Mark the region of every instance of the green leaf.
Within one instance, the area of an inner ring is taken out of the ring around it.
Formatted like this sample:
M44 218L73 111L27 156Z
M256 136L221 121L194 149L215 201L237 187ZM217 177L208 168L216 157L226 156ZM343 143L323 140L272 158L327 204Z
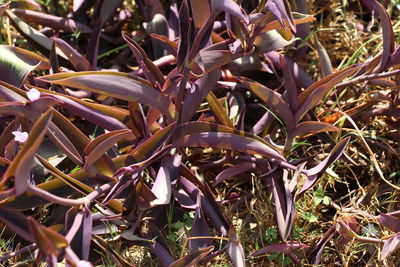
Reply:
M325 205L329 205L331 201L331 198L327 196L324 196L323 200L322 201L323 204Z
M313 193L313 197L314 203L315 205L319 205L324 199L324 195L323 190L321 186L319 186L317 190Z
M302 215L303 218L307 220L311 223L316 222L318 221L318 217L315 215L309 212L304 212Z

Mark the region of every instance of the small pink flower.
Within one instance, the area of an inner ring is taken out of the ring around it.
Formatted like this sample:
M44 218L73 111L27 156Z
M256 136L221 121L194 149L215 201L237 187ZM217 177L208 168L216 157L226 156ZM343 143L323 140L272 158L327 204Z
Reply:
M17 131L13 131L12 133L15 137L14 138L15 141L22 143L26 142L26 141L28 137L28 133L26 132Z
M82 260L78 262L77 267L91 267L93 266L90 262Z
M26 93L28 98L31 102L33 102L39 99L40 97L40 91L38 91L38 90L34 88L30 90Z

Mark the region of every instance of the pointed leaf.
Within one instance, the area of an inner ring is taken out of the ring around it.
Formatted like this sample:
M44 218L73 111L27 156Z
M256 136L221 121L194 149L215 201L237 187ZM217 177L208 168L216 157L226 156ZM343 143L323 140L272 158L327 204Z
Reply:
M132 126L127 122L129 119L129 113L125 110L110 106L101 104L93 103L76 98L72 96L66 95L43 89L37 88L43 96L51 96L63 102L62 103L61 106L70 112L79 116L99 126L104 129L111 131L115 130L126 129L127 125ZM27 88L33 88L28 85ZM122 122L126 122L126 125Z
M247 23L248 25L249 21L247 15L243 13L240 7L237 3L232 0L211 0L211 8L212 12L223 11Z
M287 129L291 129L295 126L294 123L294 117L293 113L287 104L278 93L256 82L254 82L248 79L242 79L241 83L250 89L252 93L258 96L261 100L265 102L274 115L280 118L284 122Z
M33 126L29 134L28 139L23 145L21 149L17 155L8 168L4 175L4 179L14 178L15 192L17 196L23 193L28 189L30 180L29 176L32 166L34 158L36 151L39 147L47 131L48 124L51 120L52 116L52 110L50 109L41 116Z
M141 79L130 76L124 73L114 72L81 72L77 73L61 73L40 77L40 79L51 83L99 93L128 101L137 100L137 101L154 107L158 109L168 116L170 119L174 118L174 107L170 100L152 87L149 83Z
M29 41L43 54L47 55L51 49L52 45L52 41L46 36L30 26L23 21L19 18L12 12L9 10L5 10L5 12L10 19L13 25L19 32L22 35ZM61 51L62 50L56 49L57 55L66 60L68 60L67 59L66 55Z
M320 263L321 256L324 248L328 242L332 239L335 233L335 226L333 226L327 231L326 231L322 238L319 240L315 246L310 252L307 256L309 262L316 265Z
M55 42L57 47L63 52L71 63L75 68L78 71L88 71L90 68L90 64L84 56L83 56L76 50L68 44L68 43L61 39L56 37L52 37L51 40Z
M143 161L148 158L151 157L156 150L159 149L171 134L173 129L175 125L175 123L173 123L156 132L156 133L140 145L133 150L128 156L127 160L126 161L127 164L131 164Z
M197 251L200 249L207 247L211 245L211 240L208 238L204 238L196 239L196 237L205 237L210 236L209 229L208 225L201 206L201 195L199 192L197 195L196 210L195 215L190 233L190 237L194 239L189 239L189 244L190 252L192 253Z
M185 63L185 59L187 55L189 47L189 40L191 32L189 31L190 27L190 20L189 7L187 1L188 0L184 0L181 5L179 11L179 42L177 52L177 65L180 72L183 68Z
M89 258L90 247L92 231L92 215L89 209L85 207L81 207L76 213L75 210L77 208L71 208L66 215L66 220L65 227L67 231L67 238L69 242L71 247L77 255L81 260L88 260ZM70 233L73 233L72 237Z
M126 35L123 35L124 40L127 42L136 59L143 71L145 75L148 80L152 81L153 85L155 85L156 81L160 84L161 88L164 85L165 81L165 79L162 73L158 67L148 58L146 53L133 39Z
M315 83L309 87L299 95L300 104L300 108L295 115L295 119L298 123L304 115L327 94L329 90L337 84L342 81L346 78L352 75L359 70L359 67L350 67L343 70L338 71L327 76Z
M228 224L222 214L219 207L212 196L206 189L200 190L201 186L200 188L196 185L187 179L181 176L178 181L182 188L189 196L193 202L197 203L197 198L200 193L201 200L201 204L204 214L213 224L214 228L218 230L224 236L228 235L228 231L229 229ZM188 178L191 177L188 175L184 175ZM181 170L184 170L183 165ZM192 178L197 179L196 176Z
M29 242L34 242L34 238L30 232L29 231L29 227L28 218L20 213L15 211L7 210L9 209L0 208L0 220L12 230L26 240L31 241Z
M400 232L392 237L386 240L385 241L382 249L381 260L383 261L395 251L400 248Z
M21 48L13 47L5 45L0 45L0 69L2 70L0 76L0 80L17 87L20 87L26 78L29 73L35 68L42 69L50 67L48 60L33 53L27 50Z
M328 157L315 167L307 171L307 178L303 185L302 189L300 190L299 195L300 195L307 190L313 186L317 180L329 166L337 160L341 156L343 152L350 140L350 136L337 143L328 156Z
M394 232L400 232L400 218L387 214L386 214L383 213L378 216L378 220L385 226L389 229Z
M383 41L383 45L382 58L377 68L376 72L381 72L386 69L390 59L391 54L394 52L395 44L395 38L393 30L392 23L390 17L388 13L382 4L377 1L375 1L375 7L378 11L381 22L382 27Z
M307 135L308 134L314 134L322 132L335 131L339 131L340 129L329 123L322 122L306 121L308 122L303 122L298 124L293 130L290 134L290 135L294 137Z
M100 1L101 5L99 17L100 17L102 24L106 23L114 14L116 11L121 5L123 1L124 0L115 0L111 1Z
M214 246L210 246L210 247L203 248L195 252L189 254L182 258L178 260L177 260L170 265L170 267L180 267L191 266L195 266L204 258L210 253L211 253L214 248Z
M88 170L91 166L107 152L111 147L115 145L118 140L122 138L131 139L132 137L132 131L128 129L124 130L118 130L106 133L99 136L88 144L84 150L84 154L87 155L85 162L84 168Z
M157 199L151 202L151 205L164 205L170 203L171 193L172 188L171 187L171 181L175 180L178 177L183 155L177 154L164 159L161 163L161 165L155 181L151 190L157 198Z
M232 227L229 232L228 236L228 240L227 251L232 261L234 267L245 267L246 265L245 260L245 256L243 247L239 241L235 229Z
M280 154L270 147L256 140L247 137L234 134L219 132L203 132L201 133L195 133L185 136L174 142L173 146L180 147L208 147L217 148L242 152L253 154L257 154L281 160L285 160Z
M212 110L217 121L223 125L228 126L226 127L234 128L234 126L226 111L222 106L213 92L211 92L207 95L206 99L209 105L211 110Z
M90 27L84 24L77 22L72 19L64 18L44 13L30 10L26 9L21 9L17 8L13 9L13 13L19 17L25 19L30 22L36 24L43 25L41 26L51 27L52 29L59 30L69 33L77 32L78 31L82 33L89 33L93 30Z
M255 170L257 166L256 163L250 162L241 162L237 164L224 170L217 175L213 184L213 186L215 186L219 184L225 180L238 175L242 173L247 172L253 170Z
M40 250L43 256L47 257L49 255L54 255L58 256L61 252L59 250L67 247L68 243L64 236L63 236L50 228L41 225L35 220L31 217L28 217L28 222L30 231L33 235L37 244L38 244Z

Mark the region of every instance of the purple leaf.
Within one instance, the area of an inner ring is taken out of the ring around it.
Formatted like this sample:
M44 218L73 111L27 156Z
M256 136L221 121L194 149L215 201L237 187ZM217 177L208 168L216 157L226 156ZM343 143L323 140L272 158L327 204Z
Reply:
M228 238L227 251L232 261L234 267L245 267L246 265L245 260L245 256L243 247L239 241L235 230L232 226L229 231Z
M218 71L214 71L205 75L196 81L192 88L187 92L185 97L182 109L182 122L186 122L190 120L197 109L203 101L206 96L212 88L217 82L221 78L221 73L218 69Z
M306 122L302 122L297 125L290 134L290 135L294 137L307 135L308 134L313 134L321 132L334 131L339 131L340 129L329 123L321 122L308 121Z
M331 74L327 76L315 83L309 87L299 95L300 104L300 108L295 115L295 119L298 123L304 115L327 94L329 90L344 79L352 75L357 71L358 71L360 67L354 67L354 66Z
M50 109L40 117L33 126L29 134L28 138L20 150L15 158L7 169L3 179L9 179L12 177L14 178L15 192L16 195L19 195L25 192L29 187L29 176L30 172L33 162L35 154L41 143L47 131L48 124L51 120L52 116L52 110Z
M242 173L247 172L253 170L255 170L257 166L256 163L250 162L241 162L237 164L224 170L217 175L213 184L213 186L215 186L219 184L225 180L238 175Z
M210 247L203 248L195 252L189 254L182 258L175 261L176 262L171 263L170 267L180 267L191 266L195 266L204 258L209 254L211 253L214 248L214 246L210 246Z
M316 265L320 263L320 259L323 251L323 249L326 245L333 237L335 233L335 226L332 226L317 243L307 256L307 257L311 264L315 264Z
M256 82L253 82L248 79L244 79L246 80L242 80L242 84L249 88L251 92L258 96L268 107L272 112L275 115L282 120L285 124L286 128L290 131L294 126L294 117L293 113L287 104L278 93Z
M329 166L337 160L342 154L347 145L350 140L350 136L338 142L329 154L327 158L326 158L320 163L315 167L307 171L307 178L303 185L303 186L298 195L300 195L310 188L315 184L317 180Z
M346 239L352 240L352 239L356 237L356 235L354 232L346 222L342 220L341 220L337 222L335 226L336 230L337 233L342 237Z
M201 50L195 58L195 61L199 66L205 74L208 73L218 70L223 66L229 63L230 63L236 59L241 57L244 54L242 52L232 53L231 51L227 50L213 50L209 49L211 47L208 47L209 51L205 49Z
M180 189L178 191L173 189L172 189L176 202L182 207L188 209L196 209L197 205L196 204L184 190Z
M288 181L288 171L283 169L283 176L281 171L278 171L272 174L272 184L273 198L275 206L275 214L277 222L277 226L281 237L283 241L286 241L290 234L291 233L295 215L294 197L294 193L290 192Z
M124 73L114 72L100 72L59 73L53 75L43 76L39 78L50 83L71 87L103 94L128 101L136 100L139 102L153 106L161 111L170 118L174 118L174 107L170 100L152 87L147 81L134 77L128 75Z
M38 89L33 88L31 89L27 92L26 93L27 96L30 101L33 102L39 99L40 97L40 91L36 90Z
M10 21L17 30L23 36L30 42L41 52L44 54L49 54L49 51L51 51L52 43L52 41L46 36L30 26L23 21L19 18L13 13L9 10L6 9L5 12L10 19ZM61 51L58 49L56 49L57 55L66 60L67 58L65 54Z
M260 249L251 255L252 256L258 256L263 255L267 253L283 253L287 254L294 250L304 248L309 246L296 241L286 241L286 242L278 244L273 244Z
M133 164L147 160L155 156L154 154L164 143L172 134L175 126L175 122L169 125L158 131L153 135L134 149L127 157L125 163L128 164Z
M14 14L21 18L25 19L29 22L52 28L56 30L61 30L67 33L72 33L78 31L82 33L89 33L93 30L90 27L84 24L77 22L72 19L59 17L52 15L26 9L21 9L17 8L13 10Z
M303 88L307 88L313 84L313 80L312 79L309 75L301 66L291 59L285 55L284 55L288 68L290 69L294 79L298 87Z
M382 213L378 216L378 220L385 226L389 229L394 232L400 232L400 218L387 214Z
M386 259L389 256L396 250L400 248L400 232L392 237L386 240L385 241L382 250L381 259L382 261Z
M247 23L248 25L249 21L247 14L245 14L237 3L232 0L211 0L211 8L212 12L223 11Z
M182 160L182 155L177 153L173 156L168 157L163 159L158 173L155 181L151 190L157 198L157 199L151 202L151 205L164 205L170 203L171 193L172 188L171 187L171 181L175 180L178 176Z
M202 132L200 133L195 133L185 136L174 142L174 147L208 147L217 148L261 155L285 161L282 155L269 146L254 139L247 137L229 133L219 132Z
M187 55L189 47L189 42L190 44L189 38L191 38L191 32L192 28L190 26L191 23L189 11L189 7L187 1L188 0L184 0L181 5L179 12L179 44L177 52L177 65L180 71L181 70L183 69L185 63L185 59Z
M56 37L52 37L51 40L55 42L56 46L64 53L70 62L75 68L78 71L88 71L90 68L90 64L84 56L83 56L76 50L63 40Z
M127 42L136 59L139 64L139 65L143 71L146 78L152 82L154 86L156 86L156 82L158 82L160 87L161 87L165 84L165 79L162 73L158 67L154 65L154 64L147 56L144 50L132 39L126 35L123 35L124 40Z
M46 95L54 97L62 102L61 106L70 112L79 116L107 130L111 131L116 130L125 129L128 127L120 121L128 119L128 113L126 112L124 114L118 110L112 107L89 102L81 100L71 96L59 94L55 92L49 91L42 91L43 95L47 96Z
M205 237L210 236L209 229L207 222L203 213L202 207L201 204L201 194L202 193L198 192L197 196L195 217L194 218L192 226L190 233L190 237L192 238L199 237ZM189 240L189 244L190 252L195 252L203 248L207 247L211 245L211 240L207 238L201 238L199 239L191 239Z
M123 1L124 0L116 0L110 1L105 0L98 2L101 3L99 18L101 19L101 24L103 24L103 25L114 15L116 11L121 5Z
M99 49L100 38L102 27L102 23L101 18L100 18L95 21L93 30L89 39L86 51L86 56L87 60L90 64L90 70L96 70L97 68L98 53ZM109 1L105 1L103 2L107 2Z
M200 191L201 199L201 205L205 216L210 219L214 226L222 235L227 236L229 228L226 221L221 212L219 206L215 202L214 198L213 198L206 192L201 192L199 188L187 179L181 176L178 181L182 188L190 197L195 203L197 200L197 196Z
M174 259L168 251L167 249L166 249L161 245L157 242L154 242L152 246L151 246L154 253L157 257L160 262L163 266L168 267L174 262Z
M122 130L118 130L106 133L99 136L88 144L85 148L84 153L87 157L85 161L84 169L89 170L95 162L99 159L113 146L114 146L119 139L124 138L128 140L132 138L132 131L128 129L124 129Z
M394 50L395 43L395 39L392 25L390 17L388 13L384 7L383 8L382 4L377 1L376 0L375 8L377 8L379 16L381 20L383 39L383 45L382 58L377 68L377 69L373 71L378 73L381 72L387 68L387 65Z
M92 231L92 217L91 213L89 209L85 207L76 210L76 208L71 208L67 213L65 217L66 218L65 227L67 231L66 237L69 242L71 247L80 259L88 260L89 256L91 239Z
M296 30L292 15L287 0L269 0L265 6L264 10L269 10L278 20L283 28L286 28L285 24L288 23L290 27L293 32L296 32Z
M269 31L261 34L256 37L254 42L255 48L255 49L254 53L257 55L262 54L273 51L274 50L278 50L283 48L291 44L294 41L284 39L278 32L274 30L275 31Z
M29 224L27 218L27 217L18 212L9 210L8 209L0 208L0 221L1 221L16 233L25 239L31 242L34 242L34 239L32 235L29 231Z
M57 125L52 122L50 122L49 127L48 136L55 146L65 153L72 161L79 165L83 165L83 160L80 153L74 144L71 140L62 129L60 129Z
M285 59L282 55L279 58L279 64L283 74L284 84L288 97L288 103L293 113L297 112L299 108L298 91L294 81L293 76L290 69L287 64Z

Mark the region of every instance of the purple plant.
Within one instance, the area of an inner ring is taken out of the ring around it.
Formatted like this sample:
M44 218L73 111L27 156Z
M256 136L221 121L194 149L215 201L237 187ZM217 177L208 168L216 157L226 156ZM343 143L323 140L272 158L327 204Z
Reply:
M99 1L73 1L73 9L65 16L44 13L40 8L12 8L13 3L1 5L1 12L21 35L44 56L19 48L6 45L0 45L0 112L4 119L0 141L1 178L0 183L0 221L30 244L27 248L38 250L39 258L54 267L61 259L73 266L87 266L98 263L93 247L109 255L118 265L132 266L108 244L102 235L114 228L120 238L129 243L150 247L163 266L186 266L208 263L223 252L228 254L234 266L245 266L245 258L276 252L284 253L299 265L306 262L319 264L323 247L336 234L348 239L353 232L348 222L340 221L302 258L292 252L309 246L293 240L293 227L296 216L295 203L304 193L315 185L328 167L341 157L351 137L330 136L326 132L339 132L340 128L316 118L313 109L334 88L339 90L358 82L383 82L382 78L395 74L388 69L398 64L399 53L395 46L393 29L386 9L378 2L372 1L383 29L383 51L369 61L331 72L329 57L321 57L325 76L314 83L299 64L282 51L300 45L292 40L303 35L314 18L310 15L292 12L289 2L284 0L262 1L251 9L246 9L233 0L184 0L179 7L175 2L166 12L158 1L139 1L146 24L145 30L152 49L145 49L138 37L121 33L121 26L134 15L119 1ZM226 218L212 187L234 177L243 177L250 172L268 185L274 203L276 224L282 243L269 245L250 255L246 255L231 218ZM164 231L167 209L174 209L172 221L178 220L183 211L195 211L186 254L175 255L168 245ZM293 140L310 134L323 136L335 144L326 158L318 164L311 158L293 159ZM100 68L99 51L126 44L139 67L130 73ZM244 57L257 62L275 78L268 86L242 75L250 68ZM59 217L41 221L29 215L28 210L40 208L50 203ZM382 260L399 247L399 234L383 242ZM200 180L193 166L203 169L210 168L216 173L214 181ZM68 39L69 34L77 32L89 39L89 43L77 48ZM381 223L397 233L397 217L380 214ZM61 167L45 154L49 149L65 157L66 167ZM260 116L252 112L250 103L262 103L269 109ZM390 114L397 111L398 99L395 95L391 105L378 112ZM191 155L198 148L212 148L212 158L205 154ZM219 248L213 237L221 235L225 245ZM48 175L33 171L39 165ZM94 126L101 133L90 138ZM44 26L40 32L33 25ZM398 86L398 79L389 83ZM21 250L10 256L26 251Z

